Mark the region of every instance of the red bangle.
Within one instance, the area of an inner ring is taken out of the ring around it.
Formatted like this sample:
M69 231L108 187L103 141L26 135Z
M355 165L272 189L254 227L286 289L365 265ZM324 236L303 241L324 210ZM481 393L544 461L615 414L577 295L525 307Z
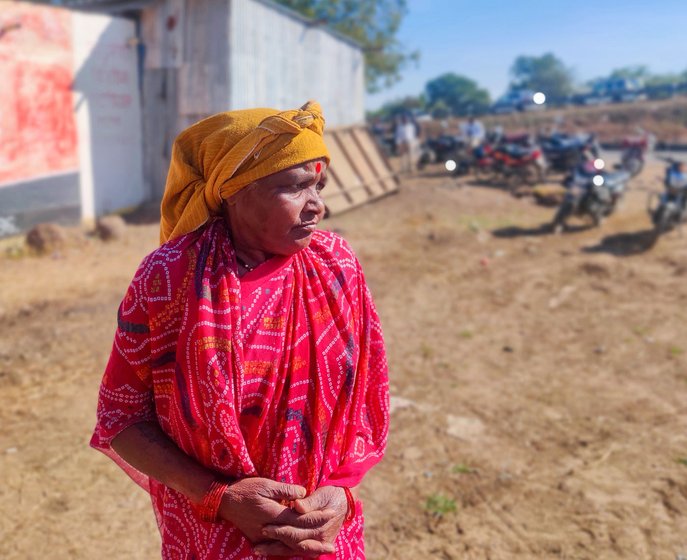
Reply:
M222 499L230 484L224 482L214 481L205 495L202 502L198 508L198 513L201 520L208 522L216 522L218 513Z
M350 489L347 487L342 487L345 493L347 502L347 512L343 523L350 523L354 518L356 513L355 500Z

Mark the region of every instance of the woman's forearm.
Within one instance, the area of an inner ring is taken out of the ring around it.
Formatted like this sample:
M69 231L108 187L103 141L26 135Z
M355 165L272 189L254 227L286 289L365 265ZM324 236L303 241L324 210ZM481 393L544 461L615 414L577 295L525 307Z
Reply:
M149 422L140 422L126 428L113 439L111 445L115 452L133 467L144 474L185 495L194 503L200 503L216 477L214 473L183 452L163 431L157 423Z

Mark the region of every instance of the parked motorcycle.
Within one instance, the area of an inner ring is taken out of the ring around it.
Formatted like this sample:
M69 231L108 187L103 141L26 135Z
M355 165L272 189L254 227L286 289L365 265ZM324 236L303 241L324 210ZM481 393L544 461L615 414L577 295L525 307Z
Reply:
M592 161L586 161L577 166L571 175L566 178L563 184L568 189L552 223L552 229L557 233L566 228L568 219L574 216L590 218L595 227L600 225L603 219L613 213L616 208L626 189L626 185L631 176L629 172L622 170L611 172L605 171L605 163L600 158Z
M455 160L450 159L445 162L446 168L453 172L454 176L465 176L470 174L474 174L477 180L489 180L493 175L495 161L493 157L494 147L491 142L485 142L469 150L461 159Z
M652 209L651 197L649 203L649 211L653 224L655 238L673 229L687 220L687 174L684 169L684 163L676 160L666 159L669 164L666 170L664 181L665 190L658 198L658 205Z
M565 173L571 173L583 158L585 154L589 154L594 158L598 158L600 154L600 149L596 137L592 134L581 137L557 133L549 136L540 137L539 141L549 166L550 171Z
M651 137L647 133L642 135L634 137L627 137L623 140L622 145L621 162L622 168L629 172L633 177L639 174L642 170L645 164L646 154L650 151L651 145Z
M450 160L458 161L462 157L466 149L465 143L461 137L449 135L443 135L433 138L429 138L421 144L418 166L420 169L429 164L443 162Z
M541 149L534 147L527 147L510 144L506 144L493 151L492 156L494 160L494 171L501 177L511 190L523 185L533 186L542 181L547 167L546 160Z

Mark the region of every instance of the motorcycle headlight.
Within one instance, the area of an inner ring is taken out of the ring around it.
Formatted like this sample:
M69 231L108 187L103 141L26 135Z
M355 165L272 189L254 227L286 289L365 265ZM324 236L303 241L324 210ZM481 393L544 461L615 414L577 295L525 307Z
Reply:
M593 165L596 170L600 170L604 169L605 165L605 164L604 160L600 158L596 158L593 163Z
M447 171L451 172L455 170L457 166L456 162L453 160L447 160L445 163L445 167Z
M602 175L595 175L594 177L593 175L592 181L595 186L601 186L605 183L604 178Z

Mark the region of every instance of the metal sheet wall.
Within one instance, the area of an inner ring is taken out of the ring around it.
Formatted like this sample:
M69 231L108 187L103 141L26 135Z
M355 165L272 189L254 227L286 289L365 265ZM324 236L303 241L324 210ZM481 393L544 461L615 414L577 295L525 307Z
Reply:
M316 99L322 104L328 126L342 126L362 123L364 119L364 69L362 51L350 43L320 28L288 14L260 0L232 0L230 6L229 42L230 102L232 108L243 108L265 106L283 109L297 107L309 99Z
M362 51L351 42L313 25L268 0L155 0L142 11L141 34L146 51L143 81L143 115L145 179L154 198L162 197L173 140L182 129L209 115L220 111L264 106L285 109L298 107L309 99L317 99L323 106L328 128L358 124L364 122L364 67Z

